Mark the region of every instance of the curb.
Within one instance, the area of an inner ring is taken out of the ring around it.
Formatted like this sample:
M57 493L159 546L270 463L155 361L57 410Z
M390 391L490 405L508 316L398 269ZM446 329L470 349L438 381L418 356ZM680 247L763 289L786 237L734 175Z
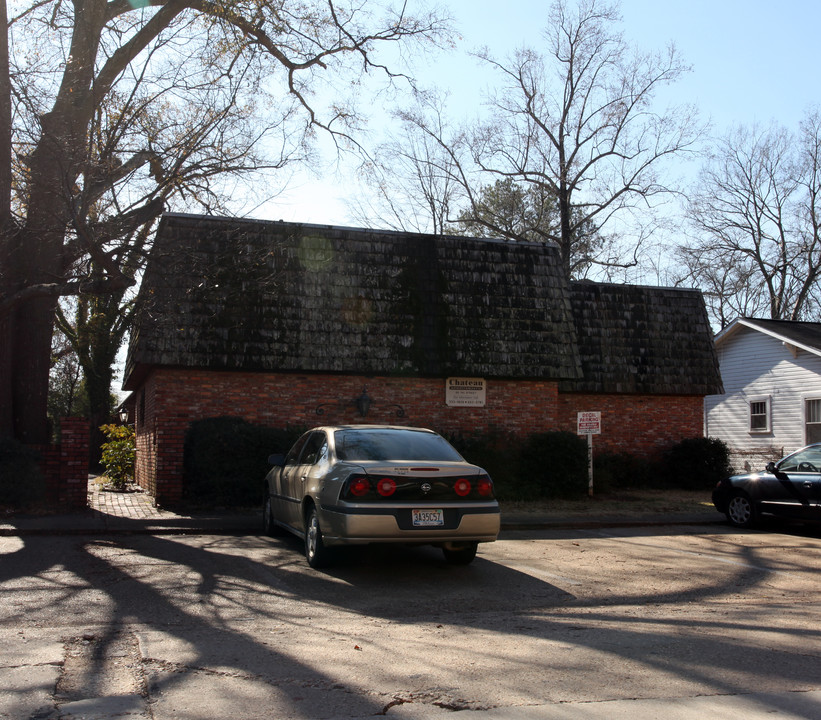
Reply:
M547 530L556 529L594 529L608 527L643 527L726 524L723 517L710 518L703 516L673 517L632 518L562 519L543 521L521 522L502 522L501 531Z
M46 516L35 519L21 518L16 522L4 522L0 524L0 537L64 535L182 535L205 534L232 535L263 535L261 518L255 515L199 518L169 518L168 520L88 517L83 515L69 516ZM570 517L550 519L513 519L501 522L501 532L542 531L576 529L580 530L625 527L649 527L695 525L718 525L726 523L723 517L717 514L715 518L704 515L675 516L574 518Z

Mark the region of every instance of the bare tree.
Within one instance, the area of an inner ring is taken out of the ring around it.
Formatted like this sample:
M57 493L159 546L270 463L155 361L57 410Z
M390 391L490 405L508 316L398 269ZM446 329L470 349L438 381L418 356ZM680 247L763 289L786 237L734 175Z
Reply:
M598 0L579 0L577 7L564 0L555 1L544 33L546 52L523 48L506 61L493 58L487 50L476 54L484 66L496 72L502 82L488 100L484 121L476 121L467 129L455 129L443 121L444 109L427 95L416 107L403 110L404 143L393 143L380 162L396 188L411 188L420 177L437 177L441 212L446 209L447 223L467 222L491 235L532 240L533 232L520 235L504 216L495 217L486 201L488 190L508 181L522 188L530 198L542 198L545 210L555 209L555 220L544 215L538 226L540 240L558 243L568 277L584 276L593 268L622 268L636 265L640 246L657 225L652 211L676 189L660 177L664 163L692 151L704 133L692 107L654 109L657 90L676 81L687 71L673 46L662 53L634 53L616 27L620 19L615 7ZM416 187L417 207L427 208L429 191ZM413 174L393 162L400 153L414 168ZM446 202L440 188L449 188Z
M504 84L490 100L490 120L475 133L471 145L473 158L482 171L539 188L541 193L555 197L558 207L559 225L552 239L559 244L568 276L589 265L632 265L655 205L673 190L659 175L664 162L692 150L703 133L692 107L654 109L656 90L677 81L686 70L673 46L662 53L639 53L632 50L616 27L620 19L615 6L596 0L580 0L576 6L560 0L552 5L548 28L545 32L546 54L523 48L506 61L497 60L487 52L479 53L482 60L501 75ZM584 244L584 226L590 223L600 231L623 235L633 230L632 245L621 257L591 254L598 248Z
M125 0L46 0L15 5L21 11L6 24L13 40L0 61L0 146L18 172L12 181L0 176L3 216L7 221L0 232L0 436L13 435L26 442L44 442L50 342L58 297L71 294L119 292L136 282L125 263L130 262L116 239L132 238L169 195L168 187L208 208L218 206L220 173L231 145L227 135L217 153L187 154L189 143L196 147L196 124L211 112L227 111L239 123L244 113L258 123L257 138L296 127L295 147L300 147L320 128L341 144L353 140L361 115L336 92L376 70L392 81L398 75L378 59L376 47L415 40L435 40L447 27L440 15L409 16L403 6L395 10L347 0L313 0L293 6L278 1L240 0L228 4L194 0L150 0L136 4ZM115 207L127 197L124 212L99 215L100 203ZM215 139L227 126L216 122L201 138ZM168 150L172 127L162 125L175 116L176 149ZM119 126L120 132L97 137L97 128ZM129 120L120 122L119 108L129 108ZM283 128L283 117L299 122ZM232 166L238 172L245 169L240 161ZM200 161L199 175L192 169Z
M457 132L448 127L443 108L443 98L434 93L417 93L417 105L425 115L425 122L420 122L417 116L405 109L395 113L400 125L399 132L378 147L360 171L371 192L356 198L350 203L353 215L364 225L376 223L392 229L439 234L449 232L462 192L457 159L450 149L462 144Z
M816 109L808 113L797 137L776 125L765 129L738 127L719 140L701 173L689 206L689 218L695 231L694 241L678 250L690 278L703 288L715 320L722 328L737 316L792 320L821 319L819 300L819 275L821 269L821 117Z
M50 389L48 406L50 419L56 425L61 418L72 417L82 414L81 401L82 372L76 354L62 333L55 331L52 347L52 370L50 374Z
M208 212L228 212L222 189L228 179L255 177L264 182L265 171L280 168L303 157L299 134L281 136L289 117L270 114L265 125L255 123L241 99L241 90L253 68L236 64L232 76L217 88L203 80L202 71L169 77L159 84L144 73L116 86L91 119L84 181L77 191L73 223L67 234L67 247L77 247L78 260L66 271L66 277L92 284L104 279L108 271L99 258L110 258L114 270L134 282L143 268L156 224L163 210L196 205ZM124 284L105 293L91 293L80 290L69 314L57 305L57 326L72 346L83 372L85 405L90 427L92 461L99 460L99 445L105 440L98 427L110 421L112 380L117 353L131 325L134 309L131 289ZM122 148L140 148L142 139L149 138L148 163L141 162L113 182L97 182L113 169L122 169ZM167 40L156 44L146 54L147 62L167 62ZM83 253L84 244L99 250L96 256ZM257 149L266 144L268 155Z

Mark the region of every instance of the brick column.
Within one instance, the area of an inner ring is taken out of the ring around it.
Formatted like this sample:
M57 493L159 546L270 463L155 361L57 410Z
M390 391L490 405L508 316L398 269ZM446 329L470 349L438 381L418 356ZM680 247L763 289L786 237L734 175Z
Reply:
M61 422L60 467L60 483L59 500L60 504L72 509L87 507L88 474L89 462L89 427L88 420L84 418L63 418Z

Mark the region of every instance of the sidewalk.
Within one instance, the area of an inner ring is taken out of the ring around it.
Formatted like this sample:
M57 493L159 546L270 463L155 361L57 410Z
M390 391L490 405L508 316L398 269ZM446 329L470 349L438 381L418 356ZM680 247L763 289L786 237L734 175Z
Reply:
M152 497L135 486L122 493L103 489L91 477L88 488L88 508L69 513L45 514L16 514L0 518L0 536L48 534L187 534L201 533L224 534L260 534L262 530L261 510L212 510L206 511L174 512L156 507ZM583 512L502 510L502 531L507 531L568 528L629 527L663 525L722 524L725 518L707 504L696 511L678 511L620 514L604 507Z
M135 485L123 492L102 489L93 476L88 479L88 508L66 513L46 514L16 514L6 517L0 517L0 536L48 534L126 534L130 533L151 534L217 533L222 534L258 534L262 529L261 511L226 511L216 510L187 513L178 513L156 507L152 497Z

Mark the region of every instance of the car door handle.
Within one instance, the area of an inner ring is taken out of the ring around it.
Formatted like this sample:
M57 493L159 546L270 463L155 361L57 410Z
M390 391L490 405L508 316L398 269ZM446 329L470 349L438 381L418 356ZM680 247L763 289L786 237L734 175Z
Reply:
M302 475L301 478L302 482L305 482L307 479L307 475Z
M804 487L809 489L813 487L813 483L811 481L807 480L808 481L804 481L803 485Z

